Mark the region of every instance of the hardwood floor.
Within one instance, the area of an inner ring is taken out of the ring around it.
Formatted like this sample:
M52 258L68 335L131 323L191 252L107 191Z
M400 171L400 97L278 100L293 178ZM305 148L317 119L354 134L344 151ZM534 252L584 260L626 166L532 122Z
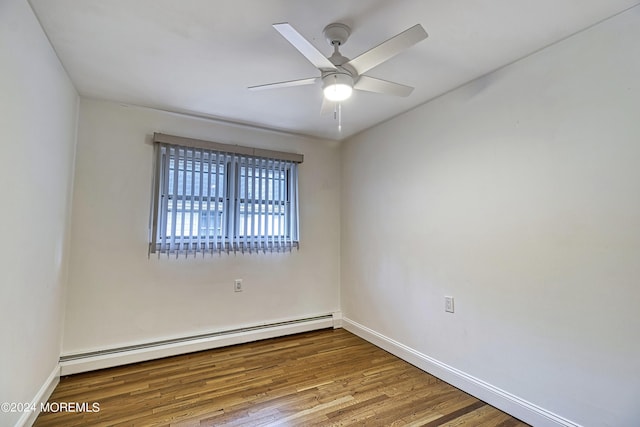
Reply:
M34 425L38 427L53 426L172 426L181 427L204 426L338 426L355 425L388 426L487 426L513 427L528 425L451 386L342 329L318 331L217 349L70 376L62 378L50 399L51 411L41 413ZM60 406L69 403L75 404L77 412L61 411ZM95 409L94 403L99 404L99 411L89 412Z

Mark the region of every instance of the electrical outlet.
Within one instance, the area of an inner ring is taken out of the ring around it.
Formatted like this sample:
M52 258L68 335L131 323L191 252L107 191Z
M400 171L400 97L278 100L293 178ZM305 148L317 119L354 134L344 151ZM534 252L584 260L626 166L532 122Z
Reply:
M242 279L235 279L234 284L234 291L237 292L241 292L243 291L242 284Z
M454 298L451 296L445 296L445 312L454 313Z

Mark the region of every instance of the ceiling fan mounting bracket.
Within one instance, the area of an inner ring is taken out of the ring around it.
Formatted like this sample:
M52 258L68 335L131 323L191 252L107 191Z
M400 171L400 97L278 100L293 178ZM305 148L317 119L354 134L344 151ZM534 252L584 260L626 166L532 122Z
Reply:
M338 45L342 45L346 42L349 37L351 33L350 27L344 24L340 23L330 23L323 29L323 33L326 39L330 46Z

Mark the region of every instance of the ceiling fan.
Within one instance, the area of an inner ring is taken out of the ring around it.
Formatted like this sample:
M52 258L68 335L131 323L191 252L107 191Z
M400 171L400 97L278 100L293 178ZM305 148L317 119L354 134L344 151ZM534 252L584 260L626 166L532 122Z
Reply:
M351 33L351 29L347 25L340 23L331 23L324 28L323 33L327 41L334 49L333 53L328 59L288 23L277 23L272 26L320 71L320 77L300 79L254 86L247 88L252 90L272 89L315 84L318 80L322 81L324 94L322 111L327 109L327 101L334 102L340 102L350 97L353 89L405 97L413 91L412 87L363 75L367 71L388 60L402 51L427 38L428 34L420 24L415 25L351 60L343 56L339 51L339 47L346 42Z

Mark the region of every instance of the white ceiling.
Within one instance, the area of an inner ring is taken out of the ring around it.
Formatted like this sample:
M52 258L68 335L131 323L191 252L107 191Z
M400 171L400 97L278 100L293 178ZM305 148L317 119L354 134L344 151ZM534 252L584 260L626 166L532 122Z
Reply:
M29 0L80 95L222 119L324 138L340 140L410 109L467 82L564 38L639 3L632 0L304 0ZM323 38L322 29L330 22L342 22L352 27L352 35L341 49L343 55L352 58L417 23L423 24L430 37L370 71L366 75L414 86L414 91L407 99L357 91L343 106L343 126L340 134L332 114L320 116L321 85L277 89L265 91L248 91L247 86L319 76L319 72L270 25L287 21L328 57L333 51Z

